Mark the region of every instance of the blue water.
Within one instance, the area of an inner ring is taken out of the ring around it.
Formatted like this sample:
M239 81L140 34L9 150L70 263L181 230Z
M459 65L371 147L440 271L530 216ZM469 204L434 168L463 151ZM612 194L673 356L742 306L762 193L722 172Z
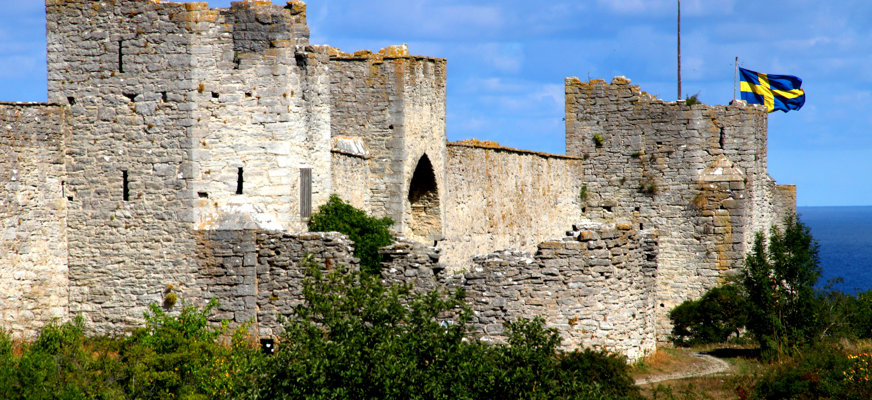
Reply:
M844 278L844 283L834 285L835 288L849 294L872 289L872 206L859 206L855 207L798 207L801 221L810 227L812 234L820 246L819 252L822 270L822 275L818 286L823 287L831 278L840 277Z

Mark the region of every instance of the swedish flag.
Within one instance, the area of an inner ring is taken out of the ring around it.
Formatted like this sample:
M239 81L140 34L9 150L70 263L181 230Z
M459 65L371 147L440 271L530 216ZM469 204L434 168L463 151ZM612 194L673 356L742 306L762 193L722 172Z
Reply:
M784 75L775 75L760 73L739 67L741 76L740 90L742 99L752 104L764 104L769 112L780 110L786 112L790 110L798 110L805 104L805 93L801 88L802 80L796 76Z

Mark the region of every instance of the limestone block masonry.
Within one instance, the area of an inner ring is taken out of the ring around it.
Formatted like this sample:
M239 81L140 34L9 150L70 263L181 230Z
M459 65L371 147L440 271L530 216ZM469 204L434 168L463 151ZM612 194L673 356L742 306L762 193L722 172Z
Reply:
M405 44L350 53L310 42L305 3L293 0L281 6L262 0L234 1L228 9L209 9L207 2L177 3L159 0L46 0L48 103L0 103L0 325L17 336L31 337L48 321L82 315L90 333L121 333L141 324L149 304L160 304L177 313L165 299L171 293L195 306L216 298L221 304L213 317L237 324L252 321L257 335L274 336L280 331L278 316L287 316L302 299L303 260L312 257L329 269L341 265L358 268L349 240L335 233L307 232L309 218L333 193L374 215L393 217L397 243L382 250L385 283L413 283L419 290L464 288L475 315L474 326L480 337L503 341L503 321L541 316L562 334L565 345L604 348L638 359L669 334L668 310L683 301L697 297L737 270L757 231L764 231L796 208L796 186L777 185L767 172L767 118L764 109L738 102L723 106L662 102L620 76L610 83L566 78L566 154L544 154L471 139L448 144L446 137L446 59L413 55Z
M472 325L480 338L497 342L505 342L504 323L522 318L544 317L547 327L556 328L561 335L564 349L591 347L626 355L633 362L656 348L654 277L657 264L657 236L652 232L635 230L628 221L612 225L597 223L578 223L562 239L545 241L539 244L535 254L519 251L501 251L473 258L471 269L458 275L441 271L441 267L433 261L439 256L424 247L399 243L381 250L386 256L382 275L386 282L410 282L422 290L437 288L454 290L463 289L474 315Z
M66 137L69 133L66 109L58 105L0 103L0 209L0 326L31 339L42 325L54 319L62 319L68 317L68 261L64 158Z
M495 250L512 248L528 252L534 252L538 244L544 240L560 236L572 223L581 219L580 189L582 185L583 167L581 158L525 151L501 147L495 142L468 140L448 144L447 184L450 189L446 196L446 220L444 241L439 242L443 263L451 272L470 267L471 257L490 253Z

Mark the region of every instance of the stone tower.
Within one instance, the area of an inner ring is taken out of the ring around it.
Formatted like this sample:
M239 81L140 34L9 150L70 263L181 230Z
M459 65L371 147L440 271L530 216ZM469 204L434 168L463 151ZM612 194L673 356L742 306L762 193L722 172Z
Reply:
M334 138L359 138L370 152L369 175L363 208L376 215L392 217L396 222L395 229L400 233L415 240L424 241L438 240L442 237L444 215L446 152L445 113L446 63L444 59L408 55L408 49L404 45L390 47L375 54L365 51L349 54L334 51L330 60L331 98L331 130Z
M197 263L193 258L196 230L264 228L303 231L311 207L324 202L331 191L328 49L309 46L304 3L290 1L285 8L259 1L235 2L231 9L209 9L206 3L168 3L151 0L98 2L85 0L47 0L49 102L69 105L70 134L67 140L65 192L68 198L70 312L83 312L97 326L109 330L119 322L139 319L148 303L160 300L162 291L172 288L190 298L196 297L194 279ZM129 308L123 313L111 310L118 307Z

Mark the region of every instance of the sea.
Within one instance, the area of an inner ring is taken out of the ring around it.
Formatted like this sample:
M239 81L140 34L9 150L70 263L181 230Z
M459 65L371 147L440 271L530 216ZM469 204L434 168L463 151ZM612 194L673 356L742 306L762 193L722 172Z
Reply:
M872 206L844 206L842 207L798 207L797 211L801 221L809 227L814 238L819 244L819 252L822 275L817 286L822 288L835 278L841 277L844 282L832 284L833 288L849 294L872 290Z

